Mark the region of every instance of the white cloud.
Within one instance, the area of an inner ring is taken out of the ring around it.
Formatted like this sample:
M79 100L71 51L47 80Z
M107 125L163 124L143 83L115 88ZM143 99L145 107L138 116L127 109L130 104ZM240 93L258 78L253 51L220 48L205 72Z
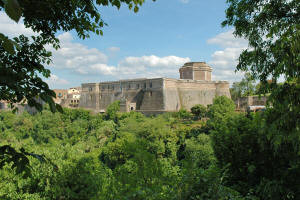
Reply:
M241 38L238 38L233 35L233 30L229 30L229 31L221 33L216 36L212 38L207 40L208 45L209 44L213 44L218 45L222 47L227 47L242 48L248 45L248 43L245 39Z
M6 12L1 11L0 14L0 32L10 37L10 38L15 37L21 34L25 34L23 35L28 36L37 35L30 28L26 28L21 19L18 24L17 23L8 17L5 13Z
M190 58L187 57L185 58L174 56L159 57L154 55L149 55L151 56L133 57L127 57L123 60L119 62L118 67L119 75L127 78L148 77L146 78L155 77L164 77L169 76L173 77L178 76L178 70L184 63L189 62L190 62Z
M183 58L175 56L158 57L154 55L137 57L127 57L120 61L116 66L108 64L108 56L97 49L93 48L89 48L86 46L78 43L74 43L72 35L67 32L58 36L61 48L56 50L50 47L47 48L53 52L53 58L52 56L53 64L50 66L59 69L64 69L76 74L90 76L107 76L111 79L118 79L150 77L178 77L178 69L185 63L190 61L190 58ZM121 49L118 47L111 47L107 49L111 52L116 52Z
M108 59L106 55L95 48L88 48L87 46L77 43L72 42L73 38L71 33L67 32L58 36L60 43L61 49L56 50L49 46L47 47L53 54L53 58L52 56L53 64L50 66L59 69L67 69L75 73L90 75L103 73L104 71L106 75L109 71L113 71L112 69L106 70L104 66L106 65Z
M226 80L230 82L238 81L243 77L243 73L237 72L239 73L235 73L236 65L237 65L239 56L242 51L248 47L248 42L244 39L240 38L236 38L233 34L233 30L232 30L225 32L218 35L213 38L210 39L206 42L209 44L214 44L219 46L223 48L224 49L216 51L211 55L211 59L208 63L213 67L213 77L211 77L215 80Z
M51 74L51 76L47 79L45 81L49 86L51 88L67 88L65 87L70 85L69 81L66 80L58 77L57 75Z
M116 53L120 51L120 48L118 47L110 47L109 46L108 51L112 53Z

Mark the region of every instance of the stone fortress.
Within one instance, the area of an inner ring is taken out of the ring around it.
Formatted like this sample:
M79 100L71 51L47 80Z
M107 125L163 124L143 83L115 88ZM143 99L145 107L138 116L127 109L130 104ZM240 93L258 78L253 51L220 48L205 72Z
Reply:
M197 104L207 105L212 104L214 97L224 95L230 97L229 82L225 81L211 81L212 68L204 62L190 62L185 64L179 69L180 75L180 79L166 78L155 78L149 79L145 78L95 83L82 83L79 107L91 110L94 112L105 112L108 106L115 101L120 100L120 111L127 112L134 110L147 114L151 114L174 111L178 111L182 108L189 110L193 106Z

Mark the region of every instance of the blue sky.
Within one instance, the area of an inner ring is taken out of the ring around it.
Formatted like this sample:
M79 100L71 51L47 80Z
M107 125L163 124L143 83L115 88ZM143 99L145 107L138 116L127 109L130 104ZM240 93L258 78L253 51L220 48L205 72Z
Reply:
M53 63L48 67L53 74L47 81L51 88L67 88L81 85L81 83L136 78L166 77L179 78L178 70L185 62L194 61L205 61L213 67L213 80L227 80L232 82L240 80L243 75L234 73L236 61L240 52L247 47L247 42L240 38L234 38L232 27L222 28L221 23L225 18L226 0L158 0L154 2L147 0L145 4L141 7L138 13L128 10L127 6L123 6L120 10L110 7L98 8L108 26L104 27L104 36L98 36L92 33L90 38L83 40L79 39L75 32L59 33L58 36L61 42L61 50L55 51L49 47L48 49L53 51ZM33 34L31 30L25 28L21 21L18 25L0 12L0 31L12 37L17 33L23 33L29 35Z

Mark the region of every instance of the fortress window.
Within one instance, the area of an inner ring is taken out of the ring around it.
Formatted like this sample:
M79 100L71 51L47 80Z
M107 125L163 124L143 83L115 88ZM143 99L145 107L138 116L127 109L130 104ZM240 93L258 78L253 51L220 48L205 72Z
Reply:
M148 87L152 88L152 82L150 82L150 86Z

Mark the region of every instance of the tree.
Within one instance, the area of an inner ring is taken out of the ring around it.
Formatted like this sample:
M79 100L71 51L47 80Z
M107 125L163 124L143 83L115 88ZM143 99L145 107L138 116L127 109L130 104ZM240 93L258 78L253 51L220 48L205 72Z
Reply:
M210 119L215 121L217 120L221 120L225 119L225 116L228 115L232 115L234 112L236 107L234 102L229 98L225 96L220 96L215 98L214 97L213 104L208 108L208 112L207 114Z
M196 105L191 108L192 115L193 113L196 117L201 119L201 118L205 117L207 112L207 108L203 105L199 104Z
M98 35L103 35L102 27L106 25L97 7L104 6L113 6L119 9L122 4L128 5L129 9L133 9L136 13L145 0L89 0L85 1L75 0L64 0L60 1L52 0L47 1L31 0L17 1L19 0L0 0L0 11L5 10L6 14L17 23L22 16L25 27L30 28L39 35L36 37L32 37L33 43L26 36L21 36L17 38L10 39L0 32L0 53L1 57L0 62L0 95L0 100L5 100L14 103L19 103L26 99L29 105L41 110L42 108L41 104L34 99L38 96L48 104L53 112L57 109L61 110L60 105L55 105L53 99L56 95L40 77L41 76L48 78L51 72L43 66L51 63L51 53L45 50L44 45L52 45L55 49L59 48L59 41L55 35L59 31L68 31L75 30L80 38L84 39L89 37L90 32L95 33Z
M233 100L235 100L240 97L254 95L256 91L255 90L255 82L252 77L250 73L248 71L246 74L245 72L244 78L239 82L234 82L232 86L232 88L230 88L231 96Z
M11 103L23 103L27 102L29 106L35 107L41 112L42 106L37 99L39 98L48 103L52 112L58 111L62 112L61 106L54 103L55 94L41 78L41 76L47 78L50 76L50 71L43 66L51 63L51 53L45 49L45 45L52 45L55 49L59 49L59 41L55 34L59 31L70 31L75 30L79 37L83 39L90 37L90 32L95 33L98 35L103 35L102 27L107 24L103 20L99 12L97 7L106 6L112 6L119 9L122 4L128 5L129 9L133 9L137 13L139 8L146 0L88 0L84 1L78 0L49 0L45 1L35 0L0 0L0 11L4 10L7 15L17 23L22 16L26 28L30 28L39 36L25 37L24 35L11 39L0 32L0 100L5 100ZM24 170L27 162L20 162L26 159L26 152L22 151L17 157L8 145L1 147L0 156L1 165L8 160L21 165ZM10 160L6 158L13 156Z
M235 28L234 34L239 37L245 37L249 42L249 48L243 51L239 58L239 62L237 66L237 70L250 71L253 78L260 80L260 93L265 93L270 92L269 100L273 106L273 113L270 117L270 123L289 135L282 138L282 143L286 139L291 141L298 137L300 120L300 44L300 12L299 0L267 0L250 0L246 1L242 0L227 0L229 6L226 12L227 19L221 24L224 26L229 26L233 25ZM279 77L283 75L286 80L284 84L277 84ZM299 138L295 140L300 144ZM268 79L272 80L269 84Z
M280 163L280 167L271 164L268 170L273 172L269 175L263 173L259 176L260 190L256 190L257 193L266 192L259 195L265 199L272 199L272 191L278 192L278 199L299 199L299 182L292 182L293 177L298 176L300 169L300 141L299 137L300 133L300 75L300 13L299 0L227 0L229 6L225 13L227 18L221 25L235 26L234 34L239 37L245 37L249 42L249 48L243 51L239 58L239 62L236 70L249 71L254 79L260 80L260 93L270 93L269 100L272 104L272 108L267 109L263 116L260 120L266 124L257 130L260 134L256 135L247 133L250 138L259 142L261 150L268 150L268 153L261 152L260 158L262 163ZM243 134L244 130L237 126L237 137ZM286 81L282 84L278 84L278 80L282 75ZM251 159L250 155L243 155L243 160ZM238 171L238 165L231 163L233 168ZM256 147L250 147L248 150L252 152L256 150ZM238 149L233 156L238 156L241 149ZM224 132L229 134L232 131L224 130L219 133ZM235 136L230 134L230 141ZM284 188L283 192L278 190ZM268 82L269 78L273 81ZM260 121L255 123L259 125Z

